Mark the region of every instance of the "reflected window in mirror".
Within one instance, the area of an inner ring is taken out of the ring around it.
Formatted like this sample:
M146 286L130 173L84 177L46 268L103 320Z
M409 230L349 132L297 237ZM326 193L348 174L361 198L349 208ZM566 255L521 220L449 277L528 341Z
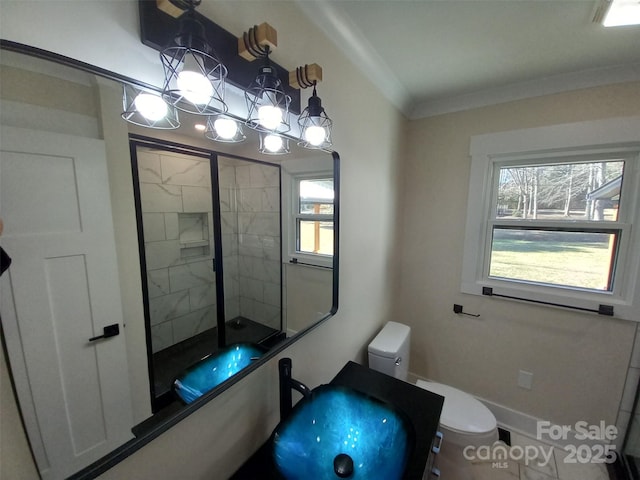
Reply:
M292 177L293 205L290 224L291 228L289 242L290 248L289 255L293 263L301 263L330 268L334 251L334 182L332 174L320 173L315 174L296 175Z
M296 238L297 253L329 256L333 256L333 178L314 178L312 179L302 179L297 181L298 203Z

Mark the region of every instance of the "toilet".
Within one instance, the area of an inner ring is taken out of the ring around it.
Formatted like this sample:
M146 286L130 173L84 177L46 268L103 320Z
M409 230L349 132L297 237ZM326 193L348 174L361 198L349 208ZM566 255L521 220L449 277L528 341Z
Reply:
M444 397L444 404L440 419L440 430L443 434L442 445L436 459L436 464L440 470L442 478L454 480L474 479L470 461L463 456L465 447L489 446L498 440L498 434L496 418L486 406L469 394L447 385L418 379L416 385ZM407 381L409 362L410 326L395 322L388 322L368 346L369 367L404 381Z

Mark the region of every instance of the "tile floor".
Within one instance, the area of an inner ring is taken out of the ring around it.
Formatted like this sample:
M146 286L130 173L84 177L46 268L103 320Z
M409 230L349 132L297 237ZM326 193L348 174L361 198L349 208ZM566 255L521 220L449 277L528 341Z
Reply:
M528 461L523 459L518 461L510 460L502 463L501 468L497 468L489 461L474 463L472 468L474 473L474 480L610 480L606 464L595 464L565 463L568 452L560 448L553 448L539 441L516 433L511 433L511 447L534 447L527 450L533 453L534 450L539 452L539 458L534 458ZM544 461L542 451L549 461ZM513 452L524 451L521 449Z

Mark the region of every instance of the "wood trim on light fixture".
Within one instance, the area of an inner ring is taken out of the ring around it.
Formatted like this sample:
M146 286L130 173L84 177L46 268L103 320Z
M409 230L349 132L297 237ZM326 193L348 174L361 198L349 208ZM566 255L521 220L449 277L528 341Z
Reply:
M181 8L177 6L170 0L156 0L157 8L162 11L175 18L178 18L184 14L186 10Z
M318 82L322 82L322 67L315 63L310 65L306 65L299 67L295 70L289 72L289 85L296 89L306 88L314 85Z
M196 11L195 15L198 21L204 25L206 38L217 54L219 59L228 69L227 83L239 88L245 90L256 77L256 69L253 63L238 55L238 37ZM176 19L158 8L156 0L138 0L140 27L140 39L143 44L159 52L165 49L172 40L179 27L180 19ZM300 114L300 91L288 85L288 76L289 68L285 68L274 61L270 61L271 66L275 68L278 77L281 81L286 94L291 97L290 112Z
M255 47L263 48L267 47L272 51L277 45L277 30L265 22L257 26L251 28L240 37L238 37L238 55L246 60L251 61L261 57L255 55L252 52L252 46L255 51ZM248 41L250 45L247 44Z

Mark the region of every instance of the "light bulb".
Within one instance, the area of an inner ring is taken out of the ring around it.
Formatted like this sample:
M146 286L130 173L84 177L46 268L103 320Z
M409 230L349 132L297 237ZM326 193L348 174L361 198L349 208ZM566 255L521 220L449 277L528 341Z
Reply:
M237 133L238 129L238 125L234 120L226 118L219 118L214 121L214 128L218 136L224 139L230 140L234 138Z
M264 145L267 150L271 152L277 152L281 150L283 145L283 141L281 137L277 135L266 135L264 138Z
M208 78L201 73L191 70L183 70L178 74L176 83L181 95L190 102L197 105L205 105L209 103L213 94L213 87Z
M281 123L283 118L283 114L281 109L277 107L270 105L265 105L258 108L258 121L260 125L269 130L273 130L277 128Z
M304 139L310 144L314 146L320 146L325 141L326 135L325 129L322 126L313 125L306 128L304 132Z
M137 111L148 120L155 121L161 120L167 115L168 109L166 104L162 98L156 95L145 93L139 93L134 100L134 105Z

